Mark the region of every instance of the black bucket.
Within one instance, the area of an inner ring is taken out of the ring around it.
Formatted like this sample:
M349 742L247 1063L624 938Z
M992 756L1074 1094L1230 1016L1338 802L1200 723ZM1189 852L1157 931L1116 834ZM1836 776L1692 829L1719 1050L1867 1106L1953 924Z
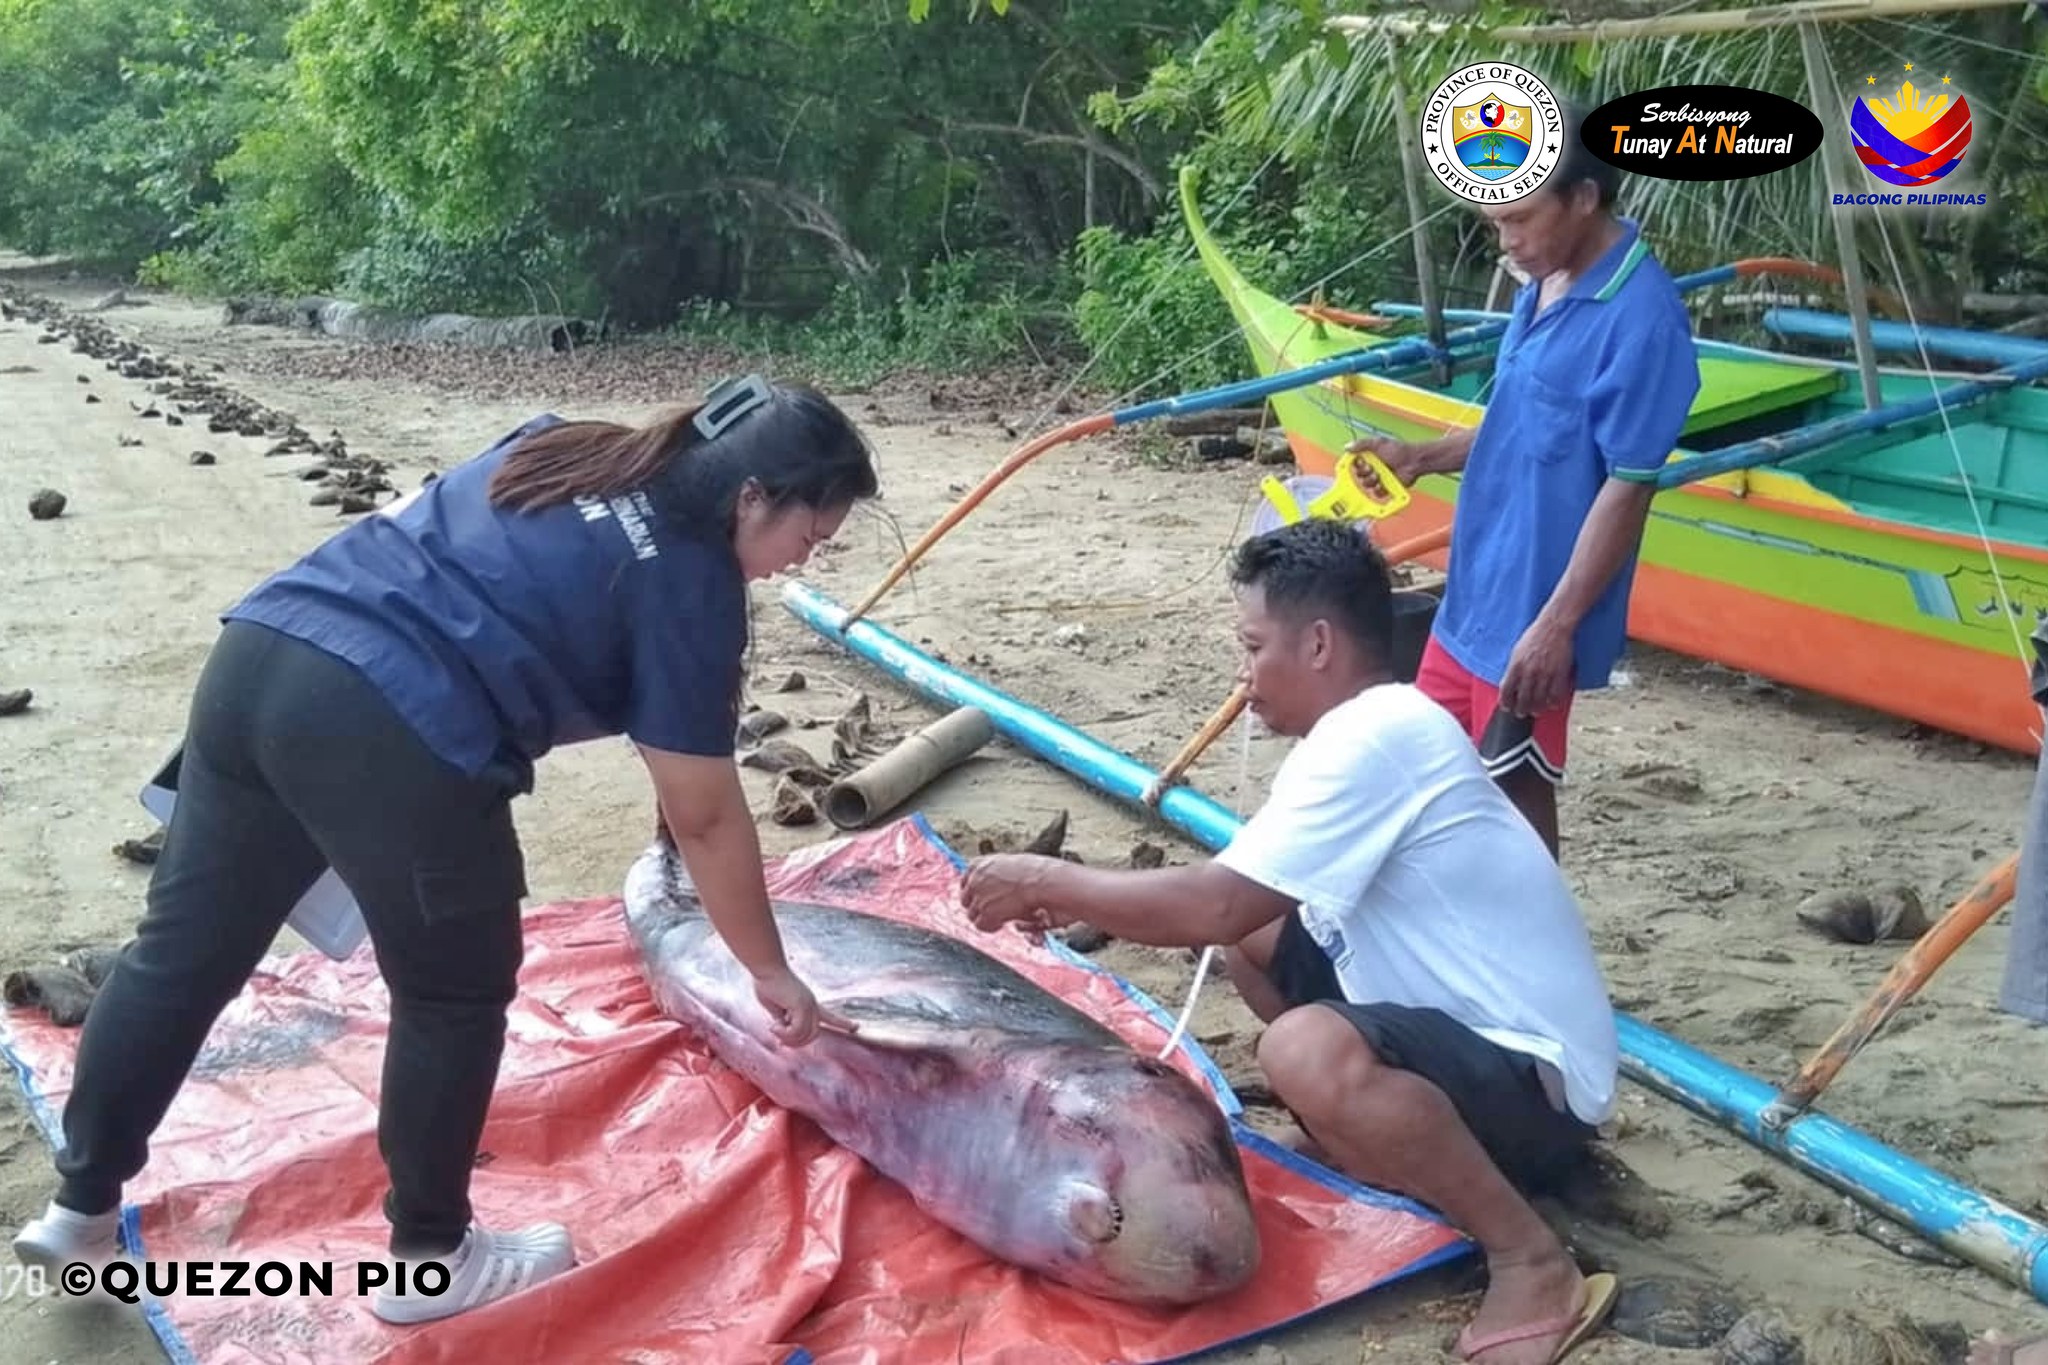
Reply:
M1393 594L1393 667L1398 680L1405 683L1414 682L1440 600L1434 594L1418 590L1396 590Z

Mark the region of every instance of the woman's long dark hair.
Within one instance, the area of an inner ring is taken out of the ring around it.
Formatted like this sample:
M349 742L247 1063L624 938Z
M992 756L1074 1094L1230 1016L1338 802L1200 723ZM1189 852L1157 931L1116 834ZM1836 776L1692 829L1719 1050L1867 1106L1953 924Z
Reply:
M698 402L639 427L599 421L566 422L527 436L509 453L491 481L492 504L519 510L534 510L584 496L608 497L645 490L665 522L692 535L731 534L736 504L744 484L753 480L777 509L792 503L830 509L874 496L880 490L870 448L850 419L824 396L806 385L765 385L766 401L706 438L695 421L706 405Z

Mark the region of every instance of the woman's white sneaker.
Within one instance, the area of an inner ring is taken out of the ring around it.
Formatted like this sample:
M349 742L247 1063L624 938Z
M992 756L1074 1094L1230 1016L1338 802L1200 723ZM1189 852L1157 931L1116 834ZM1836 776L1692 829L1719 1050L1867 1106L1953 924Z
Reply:
M97 1215L81 1214L51 1202L43 1213L25 1225L12 1240L12 1251L24 1264L39 1265L54 1273L71 1261L87 1261L97 1266L120 1256L120 1213L118 1209Z
M447 1257L407 1262L405 1282L411 1291L402 1295L382 1291L372 1299L372 1313L386 1322L409 1325L448 1317L525 1290L567 1271L575 1265L574 1246L566 1229L553 1223L536 1224L514 1232L494 1232L472 1222L461 1246ZM436 1261L448 1270L447 1288L440 1294L419 1293L416 1283L420 1267Z
M83 1262L98 1270L123 1257L120 1242L121 1213L118 1209L97 1215L85 1215L51 1202L42 1214L28 1222L12 1239L11 1248L22 1265L43 1269L51 1286L60 1289L62 1273L67 1265ZM93 1291L82 1297L90 1299L107 1298L95 1279Z

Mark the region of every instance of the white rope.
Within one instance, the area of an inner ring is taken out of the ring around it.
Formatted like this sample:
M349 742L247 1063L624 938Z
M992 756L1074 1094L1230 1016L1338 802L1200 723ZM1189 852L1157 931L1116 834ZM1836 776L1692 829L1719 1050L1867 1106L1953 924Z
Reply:
M1214 944L1204 946L1183 1010L1166 1043L1158 1055L1162 1061L1171 1056L1181 1045L1217 951ZM1241 715L1239 726L1241 736L1240 773L1234 804L1236 814L1242 821L1246 794L1250 779L1250 749L1252 716L1248 708Z

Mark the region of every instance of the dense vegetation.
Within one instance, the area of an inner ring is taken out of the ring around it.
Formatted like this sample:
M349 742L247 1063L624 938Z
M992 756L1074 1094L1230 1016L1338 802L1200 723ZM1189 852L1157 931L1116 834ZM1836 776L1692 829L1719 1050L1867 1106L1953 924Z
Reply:
M1096 381L1160 392L1242 374L1246 355L1188 245L1173 187L1179 165L1197 164L1209 221L1254 277L1285 294L1321 287L1337 305L1417 295L1393 116L1396 88L1414 105L1444 70L1480 55L1508 55L1590 103L1660 83L1738 81L1805 98L1794 30L1575 46L1496 43L1480 30L1556 15L1488 0L1433 6L1471 26L1403 41L1333 34L1322 0L697 0L0 0L0 241L197 292L331 293L411 310L579 312L624 328L699 331L829 359L842 374L902 363L975 367L1019 355L1087 365ZM1977 113L1972 167L1994 197L1992 213L1862 222L1874 284L1901 279L1931 307L1952 308L1966 291L2048 292L2033 261L2048 260L2048 138L2034 6L1828 27L1825 42L1841 82L1909 60L1954 73ZM1661 251L1680 269L1749 253L1834 257L1816 158L1791 173L1725 186L1636 181L1627 207L1653 223ZM1427 240L1451 305L1481 301L1495 269L1491 241L1476 217L1426 183ZM1630 0L1585 0L1571 14L1641 10Z

